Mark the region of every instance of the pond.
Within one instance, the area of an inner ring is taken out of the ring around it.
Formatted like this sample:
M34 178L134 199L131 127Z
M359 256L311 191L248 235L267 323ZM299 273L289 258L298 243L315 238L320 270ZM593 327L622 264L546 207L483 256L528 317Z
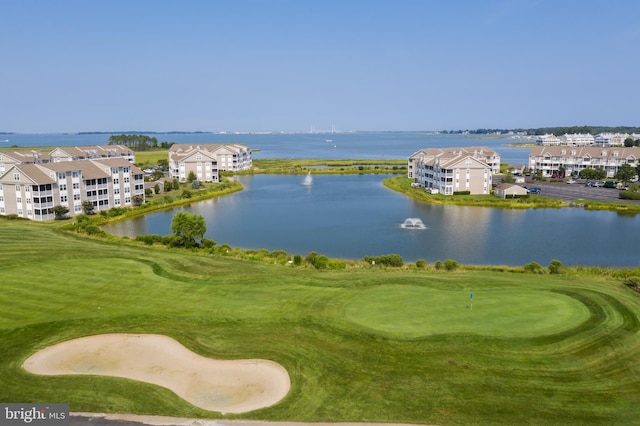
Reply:
M169 211L160 212L110 225L105 230L113 234L132 237L138 234L169 234L172 216L179 210L203 215L207 224L207 238L236 247L255 249L284 250L291 254L306 254L313 251L335 258L360 259L365 256L400 254L406 262L424 259L429 263L450 258L464 264L524 265L534 260L546 267L552 259L559 259L565 264L612 266L638 266L637 237L640 233L640 215L628 216L606 211L587 211L579 208L510 210L481 207L440 206L418 202L384 187L382 181L387 175L315 175L310 185L304 185L305 176L259 175L238 177L245 189L240 192ZM402 226L407 218L420 219L424 227Z

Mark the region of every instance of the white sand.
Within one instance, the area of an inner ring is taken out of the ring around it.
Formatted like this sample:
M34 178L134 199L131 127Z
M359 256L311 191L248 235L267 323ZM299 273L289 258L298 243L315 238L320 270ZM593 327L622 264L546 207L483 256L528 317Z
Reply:
M155 384L169 389L193 405L207 410L225 413L241 413L273 405L286 396L290 388L290 379L286 370L280 365L272 361L255 359L241 360L216 360L195 354L173 339L162 335L107 334L80 338L57 344L44 349L28 358L22 367L33 374L54 375L83 374L122 377Z

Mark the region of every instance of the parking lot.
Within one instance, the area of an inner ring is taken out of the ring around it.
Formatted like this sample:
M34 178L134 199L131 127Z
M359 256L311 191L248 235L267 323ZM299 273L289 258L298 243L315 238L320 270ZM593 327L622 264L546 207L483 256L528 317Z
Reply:
M586 181L581 179L572 184L567 184L564 182L528 182L520 185L531 187L539 187L541 190L539 195L547 197L565 200L573 200L580 199L624 203L628 203L639 204L640 200L624 200L619 198L619 190L612 188L596 187L586 186Z

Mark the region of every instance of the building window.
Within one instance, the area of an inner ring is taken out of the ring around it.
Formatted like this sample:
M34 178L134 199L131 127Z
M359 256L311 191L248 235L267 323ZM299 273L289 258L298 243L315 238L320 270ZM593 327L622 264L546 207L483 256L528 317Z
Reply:
M19 181L20 179L20 174L18 173L14 173L13 176L13 180L15 181Z

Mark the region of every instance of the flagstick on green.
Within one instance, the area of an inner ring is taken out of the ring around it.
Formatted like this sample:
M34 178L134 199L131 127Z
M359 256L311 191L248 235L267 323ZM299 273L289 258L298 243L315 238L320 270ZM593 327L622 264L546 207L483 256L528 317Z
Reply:
M472 310L473 294L474 293L470 293L470 310Z

